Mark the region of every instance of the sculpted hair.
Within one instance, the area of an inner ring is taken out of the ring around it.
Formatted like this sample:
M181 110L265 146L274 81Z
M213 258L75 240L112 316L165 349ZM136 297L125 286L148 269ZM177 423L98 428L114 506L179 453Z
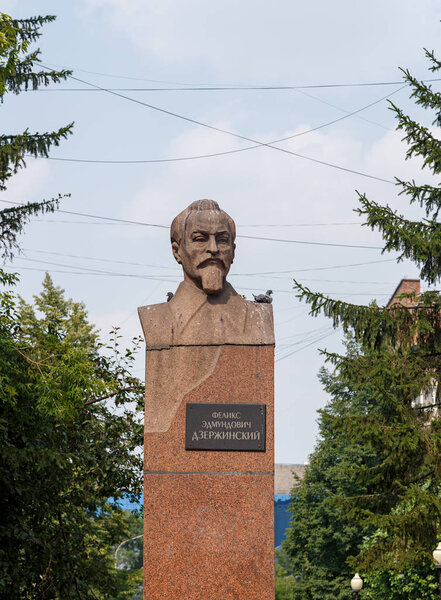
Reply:
M188 218L193 212L198 212L207 210L220 213L226 219L234 242L236 235L236 228L233 220L225 211L221 210L217 202L207 199L203 199L191 203L185 210L180 213L173 219L170 230L170 234L171 242L177 242L179 245L183 236Z

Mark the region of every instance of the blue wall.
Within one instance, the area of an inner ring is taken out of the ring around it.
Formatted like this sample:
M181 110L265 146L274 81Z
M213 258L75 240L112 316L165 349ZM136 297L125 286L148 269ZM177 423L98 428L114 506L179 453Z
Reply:
M290 500L290 496L287 494L276 494L274 502L275 539L275 545L276 547L280 545L285 536L286 529L288 528L291 514L288 512ZM140 509L142 506L142 497L140 503L131 503L127 498L119 502L120 506L124 509Z
M275 545L276 547L280 545L285 537L285 534L288 527L291 516L291 512L288 512L290 503L290 494L276 494L274 504L275 539Z

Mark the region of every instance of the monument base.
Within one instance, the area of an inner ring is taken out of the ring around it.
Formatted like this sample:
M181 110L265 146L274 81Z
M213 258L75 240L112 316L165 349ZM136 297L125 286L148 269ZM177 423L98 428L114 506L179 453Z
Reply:
M225 345L217 348L215 364L181 400L167 431L145 432L144 544L144 600L274 600L274 489L273 428L273 345ZM186 450L186 406L190 403L217 403L220 415L223 404L257 404L266 406L266 434L261 451L205 450ZM152 353L171 353L151 357L146 380L151 386L146 399L155 397L155 381L173 380L177 375L166 370L177 363L182 370L182 361L176 361L176 353L181 349L148 350ZM206 351L193 347L196 356Z

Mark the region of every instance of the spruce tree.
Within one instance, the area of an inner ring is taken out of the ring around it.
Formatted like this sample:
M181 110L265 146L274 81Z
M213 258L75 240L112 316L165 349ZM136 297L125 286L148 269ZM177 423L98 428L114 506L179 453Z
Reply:
M441 424L438 411L441 404L441 297L438 291L425 292L418 298L411 295L403 296L400 302L389 308L375 305L361 306L331 299L295 282L299 297L311 305L311 315L324 314L361 344L362 352L357 357L325 353L328 360L334 363L341 377L352 379L355 391L369 390L369 400L362 415L347 415L335 417L335 426L356 442L373 451L379 462L374 465L354 463L350 468L365 491L339 496L339 501L349 517L366 526L374 527L378 533L363 549L353 565L358 568L398 568L428 560L441 532ZM415 103L432 112L432 127L418 122L396 105L390 103L407 146L406 158L418 157L434 177L431 184L395 179L399 194L411 204L417 203L423 211L420 221L409 220L403 215L360 194L358 212L372 229L378 229L384 238L384 252L396 251L417 265L422 281L433 285L441 280L441 225L437 219L441 206L441 187L434 181L441 172L441 144L436 135L441 124L441 94L403 69L404 80L409 84ZM430 70L435 73L441 69L441 64L432 52L426 51ZM421 393L430 389L433 393L432 401L422 404L417 401Z
M54 16L39 16L26 19L14 19L4 13L0 13L0 102L4 103L8 94L18 94L29 89L35 90L52 82L56 83L67 78L71 72L67 70L49 70L39 66L40 49L31 50L30 45L40 37L42 26L55 20ZM15 133L0 132L0 190L5 190L10 178L26 165L26 157L47 157L52 146L56 146L72 132L73 122L50 132L41 133L37 132L31 133L27 128L23 131ZM27 203L22 206L0 210L0 255L4 258L11 257L17 246L17 239L30 216L55 209L61 196L46 201Z
M352 600L353 596L349 583L353 573L347 560L358 554L365 536L374 532L372 526L359 524L349 517L343 507L334 502L335 495L345 497L366 492L365 487L357 481L353 468L362 465L376 466L377 462L374 452L338 427L338 420L345 417L356 418L364 413L368 391L354 389L351 380L321 369L319 378L330 399L325 408L319 411L319 440L310 458L304 477L291 491L291 523L282 546L285 557L284 565L291 578L291 598L298 600ZM348 352L354 357L357 353L357 344L348 343Z

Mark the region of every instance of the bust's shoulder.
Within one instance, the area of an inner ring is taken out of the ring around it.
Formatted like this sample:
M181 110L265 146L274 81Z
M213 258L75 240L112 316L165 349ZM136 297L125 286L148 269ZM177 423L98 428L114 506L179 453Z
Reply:
M263 344L274 344L274 331L273 308L271 304L267 303L258 303L253 301L245 300L244 301L246 308L247 318L246 329L250 337L254 339L254 343Z
M151 347L167 345L167 340L164 339L171 330L172 315L167 302L156 304L138 307L138 312L146 342L148 347Z
M138 313L141 319L144 318L148 319L150 318L152 319L163 315L168 313L168 302L154 304L138 307Z

